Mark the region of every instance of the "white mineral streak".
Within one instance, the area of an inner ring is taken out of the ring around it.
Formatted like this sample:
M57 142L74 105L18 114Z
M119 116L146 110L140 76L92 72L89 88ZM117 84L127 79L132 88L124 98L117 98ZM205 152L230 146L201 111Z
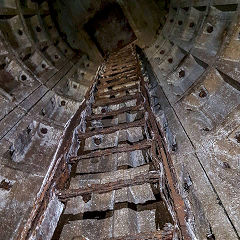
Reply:
M59 201L57 196L54 193L41 219L41 224L37 226L35 230L29 239L31 240L46 239L51 239L54 232L58 223L60 217L62 213L64 206L64 204Z

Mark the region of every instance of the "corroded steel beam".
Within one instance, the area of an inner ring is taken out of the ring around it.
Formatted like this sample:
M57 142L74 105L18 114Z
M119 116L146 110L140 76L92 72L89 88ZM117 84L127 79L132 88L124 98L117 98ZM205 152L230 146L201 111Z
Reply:
M150 107L149 98L147 91L145 87L145 83L141 72L140 66L139 64L138 72L139 70L139 75L141 79L141 91L145 99L144 105L146 110L148 113L148 120L150 124L149 126L154 134L154 139L158 148L158 152L160 153L160 156L155 155L154 157L157 158L161 157L161 160L163 164L165 172L167 178L171 193L171 196L174 203L174 208L176 212L179 223L178 224L180 227L181 232L184 238L184 239L189 240L191 239L188 232L186 224L186 218L187 220L186 212L186 208L183 200L179 193L177 191L177 186L175 185L172 166L170 166L169 155L167 155L167 151L164 145L163 144L163 140L161 136L160 135L159 129L154 115Z
M109 75L105 74L104 73L103 78L100 79L100 82L103 83L108 83L120 80L121 78L125 78L135 76L137 72L135 67L132 67L132 69L124 71L108 74Z
M100 129L97 129L93 131L88 131L84 133L79 133L78 136L79 139L85 139L89 137L95 136L96 135L109 134L117 131L126 129L134 127L140 127L145 125L145 120L143 117L142 119L127 123L122 123L117 125L111 126L113 127L108 127Z
M110 99L112 100L105 98L107 99L102 99L95 102L92 106L92 107L107 106L117 104L123 103L131 100L138 99L142 96L141 95L140 93L136 93L133 95L129 95L116 98Z
M84 154L84 152L82 155L75 157L71 157L69 161L71 164L75 163L82 159L86 159L98 157L109 155L122 152L128 152L137 150L141 150L150 148L152 145L152 141L148 140L145 140L138 142L133 145L123 146L110 148L98 150L92 151L89 153Z
M119 93L125 92L131 90L139 90L139 84L137 84L127 87L125 87L125 86L119 89L115 90L113 90L111 89L105 92L97 93L95 98L96 100L101 99L109 95L112 96L110 95L115 95Z
M106 68L110 68L111 70L109 71L114 71L118 69L121 70L127 68L131 66L136 66L136 63L132 63L132 60L131 62L127 63L129 62L124 62L123 64L119 64L115 66L111 66L110 64L106 64L105 66Z
M75 197L79 196L86 195L93 193L96 193L101 194L124 188L124 187L128 187L137 185L141 185L147 183L156 183L159 181L160 175L158 171L150 171L146 173L138 175L131 179L121 179L117 181L105 183L106 184L92 184L85 187L81 187L77 189L73 189L63 190L61 191L57 194L60 200L64 200Z
M105 72L102 79L100 80L105 81L109 81L116 80L121 77L123 76L127 76L131 74L136 74L136 66L131 66L131 67L123 69L121 69L109 72Z
M106 117L114 116L124 113L143 113L143 104L139 104L139 105L128 107L124 107L120 109L104 113L91 115L87 116L86 119L88 121L95 120L99 120Z
M134 76L131 78L123 78L119 80L116 82L112 82L107 84L106 82L106 84L102 84L98 86L98 90L101 90L106 88L119 86L124 84L128 84L129 85L131 83L140 82L139 78L137 77L139 76Z

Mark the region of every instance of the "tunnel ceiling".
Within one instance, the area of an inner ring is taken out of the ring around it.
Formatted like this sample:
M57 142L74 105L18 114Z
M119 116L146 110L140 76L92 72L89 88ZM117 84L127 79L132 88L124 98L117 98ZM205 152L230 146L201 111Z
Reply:
M103 9L99 10L84 26L84 28L98 48L100 52L104 55L108 55L110 53L120 49L134 41L136 37L125 16L120 6L116 3L106 4Z
M83 1L76 1L72 0L66 1L60 0L56 0L50 3L52 11L52 16L61 34L73 49L84 52L91 56L90 58L95 59L101 55L113 51L122 47L136 39L138 39L140 45L143 46L151 43L158 29L162 27L164 23L164 15L167 13L162 4L158 4L153 1L147 2L142 0L138 1L127 1L109 0L93 1L89 0ZM144 15L144 10L150 14Z

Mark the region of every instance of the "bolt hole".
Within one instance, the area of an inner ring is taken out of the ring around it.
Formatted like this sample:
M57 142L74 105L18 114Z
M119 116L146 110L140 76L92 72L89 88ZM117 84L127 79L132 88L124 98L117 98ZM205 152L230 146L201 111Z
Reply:
M115 98L115 95L111 95L110 98L111 99Z
M41 32L41 28L38 26L37 25L36 30L37 32Z
M63 99L61 102L61 106L65 106L66 104L66 103Z
M0 188L8 191L12 188L13 185L8 181L5 180L7 179L3 179L0 183Z
M178 25L182 25L183 23L184 22L180 20L179 22L178 20Z
M240 132L238 132L235 134L235 138L239 144L240 142Z
M51 30L53 28L50 24L50 26L48 26L48 29Z
M171 59L170 57L168 60L169 63L172 63L173 61L172 57Z
M56 58L54 59L59 59L59 56L57 55L53 56Z
M21 37L23 35L23 31L20 29L19 28L18 33Z
M159 45L156 45L155 48L158 49L159 47Z
M230 169L231 168L228 162L223 162L223 168L228 169Z
M94 142L96 145L100 145L102 141L100 138L94 138Z
M68 51L69 50L65 49L64 52L67 53Z
M160 53L162 55L166 52L163 50L161 50Z
M190 28L193 28L195 26L194 22L191 22L189 25Z
M173 23L174 21L174 19L170 19L170 23Z
M77 85L73 85L73 88L76 89L77 89Z
M47 128L41 128L40 130L42 134L47 134L48 130Z
M46 68L46 64L42 63L44 64L41 65L43 69Z
M91 194L86 194L82 196L83 201L86 203L90 201L91 199Z
M211 130L208 128L204 128L203 131L209 132Z
M21 74L21 80L24 81L27 79L27 76L23 74L22 76Z
M43 52L47 50L48 48L48 46L44 46L41 50Z
M205 98L207 95L207 93L202 89L199 94L200 99L201 98Z
M179 77L181 78L185 77L185 71L183 70L182 69L179 73Z
M101 113L106 113L106 109L102 108L104 109L101 109Z
M210 33L214 32L213 31L213 27L212 26L208 26L207 28L207 32Z
M0 65L0 68L1 70L5 68L6 67L6 63L4 63Z

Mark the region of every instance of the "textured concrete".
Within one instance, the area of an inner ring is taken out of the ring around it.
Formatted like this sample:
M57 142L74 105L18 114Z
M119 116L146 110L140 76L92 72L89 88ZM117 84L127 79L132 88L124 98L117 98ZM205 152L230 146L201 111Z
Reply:
M230 240L239 239L240 232L239 189L240 150L239 145L240 140L239 97L240 70L239 63L240 58L239 35L240 27L239 0L203 0L199 1L171 0L170 5L161 0L117 1L58 1L54 1L50 7L47 1L43 1L39 4L34 1L0 1L0 142L1 146L0 161L0 230L0 239L14 239L23 228L33 208L34 203L43 185L45 177L55 161L54 157L67 125L81 104L91 84L99 64L103 59L96 45L84 28L85 24L110 2L116 2L120 6L136 37L135 43L142 48L146 58L143 62L152 106L159 122L165 131L165 137L175 169L178 188L188 207L193 231L196 239L217 239ZM76 171L80 174L116 171L123 166L138 167L148 164L147 153L139 150L128 153L118 153L111 156L84 160ZM102 237L111 237L114 226L108 221L89 219L83 224L66 226L78 237L85 228L98 230L105 226L110 231L101 233ZM121 134L105 136L102 147L117 145L119 140L133 142L140 137L128 130ZM115 191L115 199L117 203L121 202L126 194L131 195L131 201L141 202L141 198L134 198L135 188ZM63 206L53 198L48 210L49 215L57 221ZM131 113L102 121L105 125L134 120L136 116ZM123 104L113 104L103 108L108 111L136 105L136 99ZM116 32L111 28L106 28L105 34L112 40L111 44L117 45L113 37ZM145 214L143 210L137 217L140 222L152 218L150 213ZM88 138L86 149L95 149L92 138ZM110 196L106 196L105 208L110 210ZM124 221L122 225L132 229L132 234L137 232L135 225L127 226ZM94 113L101 113L103 106L92 109ZM44 223L47 227L51 219L45 216ZM50 236L56 227L55 223L51 226ZM131 218L137 218L132 212L127 212ZM137 82L130 82L124 86L133 86ZM101 208L94 202L95 210ZM139 224L143 229L139 232L146 231L143 225ZM54 213L55 204L59 212ZM112 88L117 90L124 85ZM93 196L97 203L98 196ZM121 30L121 35L127 33ZM116 229L116 234L122 229ZM63 238L68 239L67 233ZM151 64L146 66L147 60ZM88 232L90 238L93 233Z

